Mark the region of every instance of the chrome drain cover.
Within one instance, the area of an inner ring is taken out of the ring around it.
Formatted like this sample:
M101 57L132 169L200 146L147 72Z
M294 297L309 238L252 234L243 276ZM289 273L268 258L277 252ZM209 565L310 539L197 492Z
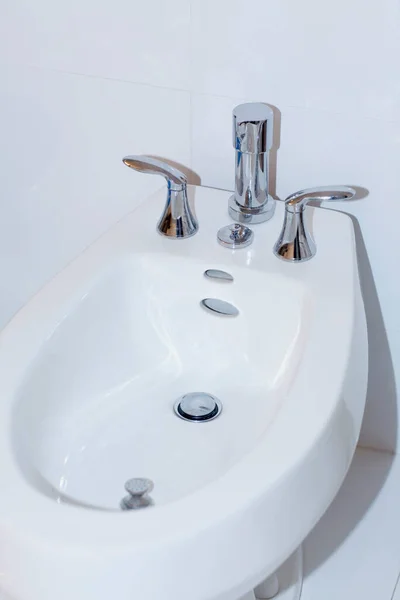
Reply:
M210 394L203 392L192 392L182 396L175 402L174 407L175 413L181 418L185 420L199 422L214 420L222 411L222 405L218 398Z

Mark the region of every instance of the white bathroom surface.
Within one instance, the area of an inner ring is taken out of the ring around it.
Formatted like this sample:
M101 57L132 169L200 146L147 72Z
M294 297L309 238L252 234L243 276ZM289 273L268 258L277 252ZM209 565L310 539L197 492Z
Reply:
M363 449L358 449L345 482L336 499L304 544L304 576L302 600L400 600L400 587L394 592L400 569L400 458L389 454Z

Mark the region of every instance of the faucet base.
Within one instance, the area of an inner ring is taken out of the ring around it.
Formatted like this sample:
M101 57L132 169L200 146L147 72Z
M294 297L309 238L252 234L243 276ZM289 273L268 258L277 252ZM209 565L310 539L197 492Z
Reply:
M241 223L250 224L250 223L255 224L267 221L273 217L275 211L276 201L270 196L268 197L268 201L263 205L257 208L248 208L242 205L237 202L234 194L229 198L228 207L229 214L234 221Z
M168 191L166 204L162 215L157 225L157 229L160 234L171 239L182 239L190 237L197 233L199 226L197 220L190 207L188 199L186 186L172 186L168 181Z

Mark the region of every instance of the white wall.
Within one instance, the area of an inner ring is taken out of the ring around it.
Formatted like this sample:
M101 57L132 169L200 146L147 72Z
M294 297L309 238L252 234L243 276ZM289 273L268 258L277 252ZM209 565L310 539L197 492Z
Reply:
M398 416L395 377L400 381L400 297L396 247L400 220L400 90L398 74L400 7L398 0L338 0L328 3L311 0L149 0L116 0L112 3L78 0L60 3L49 0L4 0L0 5L0 82L1 188L0 251L1 295L0 324L4 324L29 296L95 237L135 205L141 195L162 183L127 170L119 161L124 154L146 152L168 157L196 170L205 185L233 188L233 150L231 146L231 110L238 102L255 99L276 105L280 124L280 147L277 153L276 192L280 198L297 189L321 184L346 183L366 188L370 194L362 200L334 207L352 213L358 220L357 231L361 271L367 309L370 338L370 380L367 410L361 443L384 449L396 448Z

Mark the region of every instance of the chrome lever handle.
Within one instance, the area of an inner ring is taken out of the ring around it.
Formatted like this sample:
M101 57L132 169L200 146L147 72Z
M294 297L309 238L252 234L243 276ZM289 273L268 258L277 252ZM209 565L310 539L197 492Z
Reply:
M124 156L123 161L125 165L139 172L164 176L171 188L177 190L183 189L183 187L187 185L187 179L184 173L165 162L149 156L143 155Z
M293 262L303 262L312 258L316 253L316 245L304 219L305 208L310 200L328 201L341 201L351 199L356 195L356 191L352 188L347 186L323 186L318 188L312 188L299 191L287 197L285 201L285 210L283 226L279 237L273 249L275 255L279 258Z
M187 238L195 234L198 230L198 223L195 215L192 211L188 200L187 191L187 180L186 175L176 168L158 159L144 155L135 155L123 157L123 163L127 166L139 172L150 174L162 175L167 181L168 188L165 206L161 217L157 225L157 230L164 236L174 239L182 239Z
M299 191L292 194L285 199L285 208L290 212L299 212L303 210L310 200L328 201L342 201L351 199L356 195L356 191L352 188L348 186L322 186L317 188L311 188Z

